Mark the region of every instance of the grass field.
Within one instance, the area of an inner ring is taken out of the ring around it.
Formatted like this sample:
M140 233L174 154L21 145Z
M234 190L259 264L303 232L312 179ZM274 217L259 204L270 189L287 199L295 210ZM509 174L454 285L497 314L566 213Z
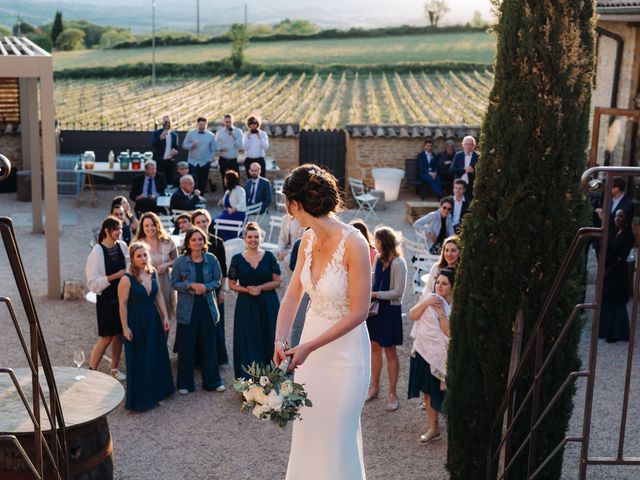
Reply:
M495 51L495 38L487 33L468 32L388 37L347 39L287 41L251 44L246 53L248 61L255 63L291 64L311 63L320 65L341 64L367 65L380 64L392 65L413 62L465 62L492 65ZM88 67L111 66L138 62L151 63L151 48L110 50L86 50L54 53L54 69L59 70ZM165 47L156 48L156 61L174 63L197 63L210 60L219 60L229 55L230 45L204 45Z
M348 124L479 124L486 108L494 75L488 71L428 74L422 73L372 75L368 74L342 75L303 74L299 75L222 75L207 79L182 80L162 79L154 90L147 79L60 80L55 85L56 112L63 129L108 130L150 130L163 114L171 114L175 128L182 130L193 128L195 116L201 115L215 121L220 119L224 113L231 112L240 120L256 112L267 122L282 123L299 123L302 128L340 128Z

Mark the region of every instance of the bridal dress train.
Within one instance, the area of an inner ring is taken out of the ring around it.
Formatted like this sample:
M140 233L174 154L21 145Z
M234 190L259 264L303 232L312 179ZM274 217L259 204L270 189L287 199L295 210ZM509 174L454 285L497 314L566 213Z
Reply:
M286 480L365 480L360 419L369 384L370 374L370 345L366 324L363 322L345 335L311 353L303 364L296 369L295 381L304 385L314 407L302 409L302 420L294 422L292 444ZM348 291L348 278L343 262L346 239L357 229L349 227L343 230L341 239L330 261L322 273L316 285L312 283L310 270L315 236L312 232L304 252L305 259L301 274L301 284L311 299L300 342L304 343L320 335L343 318L349 312Z

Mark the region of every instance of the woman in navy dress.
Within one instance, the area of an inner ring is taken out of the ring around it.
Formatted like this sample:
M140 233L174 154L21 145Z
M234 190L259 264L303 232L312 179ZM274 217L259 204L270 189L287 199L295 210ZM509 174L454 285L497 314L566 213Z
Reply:
M371 298L378 303L378 313L367 318L367 326L371 342L371 381L369 390L366 400L370 401L378 396L383 359L382 352L386 358L389 381L389 394L385 409L390 412L398 409L398 401L396 389L399 372L399 362L396 347L403 344L403 336L401 310L401 305L406 283L407 269L405 261L402 257L398 237L395 231L387 227L379 227L374 234L375 247L378 253L374 263L375 267Z
M633 233L629 224L629 218L623 210L618 210L615 215L615 232L610 233L605 262L605 272L599 330L599 337L610 343L629 340L630 332L629 319L627 309L630 289L627 262L627 258L635 242Z
M127 371L126 409L141 411L150 409L174 392L174 387L165 334L170 327L167 309L158 284L156 272L151 265L150 256L147 245L141 242L134 242L129 248L129 255L131 259L129 270L121 279L118 288L119 309L123 332Z
M276 290L281 284L281 271L277 260L271 252L260 249L260 232L255 222L249 222L245 228L244 238L247 248L245 252L234 255L229 268L229 287L238 293L234 319L233 349L234 353L234 373L236 378L249 378L242 368L254 362L267 366L273 359L276 321L280 305Z
M240 184L239 174L233 170L228 170L224 176L225 192L223 197L219 203L224 209L221 215L217 216L216 219L227 220L239 220L243 222L246 218L246 194L244 189ZM238 237L233 231L219 230L218 234L223 240L227 240Z
M176 316L178 326L177 331L178 368L177 385L179 394L186 395L195 390L194 375L194 359L197 350L200 356L203 389L224 392L225 388L218 371L217 344L218 331L216 325L220 319L214 294L219 287L222 274L219 264L215 256L208 252L208 245L206 233L197 227L191 227L185 235L183 253L175 262L171 275L172 286L178 293Z

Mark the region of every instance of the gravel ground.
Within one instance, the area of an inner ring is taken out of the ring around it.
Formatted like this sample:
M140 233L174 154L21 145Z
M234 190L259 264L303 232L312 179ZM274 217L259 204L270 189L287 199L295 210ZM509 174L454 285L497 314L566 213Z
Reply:
M240 399L230 388L224 393L198 391L186 397L175 396L165 401L161 407L142 414L129 414L122 405L109 416L115 454L116 479L221 479L284 478L288 455L291 429L282 431L269 423L258 423L255 418L239 413ZM393 413L384 412L386 381L383 373L381 398L366 405L362 417L365 459L368 479L448 479L444 464L446 453L446 440L427 447L418 444L417 439L426 429L426 419L417 399L406 401L406 394L410 348L409 319L404 319L405 345L399 348L401 370L399 383L400 409ZM31 204L15 202L15 194L0 194L0 214L15 217L18 241L53 365L71 366L73 352L81 348L88 356L96 340L97 330L94 306L83 301L67 302L46 299L46 268L44 236L31 233L29 224ZM591 449L592 455L608 455L614 452L617 433L616 420L621 403L621 381L626 361L626 343L607 344L600 342ZM100 203L96 210L85 203L78 207L73 197L60 197L62 279L84 279L84 265L88 254L91 229L99 225L115 191L99 191ZM0 366L20 367L26 364L8 315L2 311L0 315L0 331L9 333L0 335ZM639 421L638 357L634 363L632 393L627 431L627 455L640 455ZM13 299L24 329L26 323L6 258L3 252L0 256L0 294ZM409 235L412 229L404 222L404 201L388 204L388 209L380 214L382 222ZM627 468L623 470L592 468L590 478L640 478L639 468ZM567 449L564 479L576 478L577 448ZM572 433L579 433L584 392L582 387L575 399L576 413L572 419ZM228 295L226 306L227 338L231 344L234 295ZM228 387L233 383L233 368L225 365L220 371ZM403 311L408 310L418 299L413 293L406 293ZM588 349L588 333L585 329L581 346L583 356ZM110 365L104 360L99 368L106 373ZM343 217L349 221L354 213L345 211Z

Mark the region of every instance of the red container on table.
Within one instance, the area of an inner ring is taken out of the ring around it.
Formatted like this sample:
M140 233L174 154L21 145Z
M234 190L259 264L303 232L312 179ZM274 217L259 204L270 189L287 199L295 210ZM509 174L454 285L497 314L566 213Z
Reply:
M139 158L135 158L131 160L131 169L134 170L140 170L141 168L141 161Z

